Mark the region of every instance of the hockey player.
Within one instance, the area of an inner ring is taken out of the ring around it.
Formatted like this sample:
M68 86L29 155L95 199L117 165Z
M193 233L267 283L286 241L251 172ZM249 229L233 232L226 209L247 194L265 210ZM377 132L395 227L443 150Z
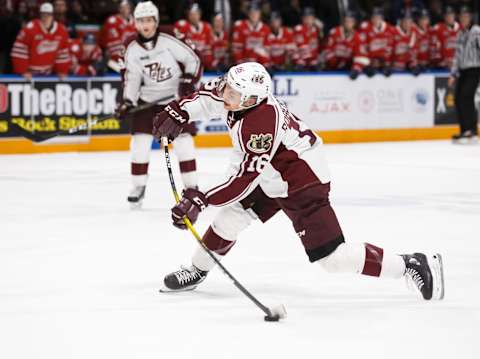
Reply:
M431 63L432 55L432 45L433 47L432 38L433 34L432 33L433 29L430 25L430 16L428 10L424 9L420 12L417 23L414 27L416 35L417 41L417 60L420 70L424 70L430 67Z
M87 33L83 39L69 39L69 46L71 61L71 73L80 76L94 76L101 75L103 71L103 65L102 52L100 48L97 44L94 35Z
M185 39L190 40L200 55L201 61L206 68L211 69L213 60L212 45L213 39L212 30L210 24L201 20L201 10L198 4L194 3L188 10L188 20L183 19L176 22L174 27L174 31L184 35ZM176 36L180 38L184 36Z
M186 96L194 91L194 86L201 76L201 63L199 58L191 48L176 38L158 31L158 8L150 1L140 3L135 7L134 16L138 34L127 42L124 58L125 67L123 71L123 103L117 108L117 117L122 118L129 117L128 112L136 106L147 103L154 103L155 107L136 113L131 119L132 135L130 147L131 155L131 171L133 187L127 199L133 208L139 207L144 197L147 180L149 160L153 138L152 133L153 114L157 111L164 108L167 103L179 96ZM173 143L178 158L184 186L191 189L197 187L196 164L194 154L194 147L192 135L196 132L195 123L190 123Z
M273 71L285 70L287 66L291 64L294 52L296 47L294 42L292 30L282 26L282 18L278 12L271 12L270 22L271 32L268 36L267 40L267 44L271 60L270 65Z
M326 65L329 70L349 70L351 79L356 79L365 66L369 65L369 60L366 51L366 47L364 43L362 43L361 38L355 27L356 20L355 15L351 12L346 12L342 25L341 25L330 30L330 32L325 52Z
M391 59L393 48L393 31L392 26L385 21L384 20L383 10L380 8L374 8L371 17L370 21L363 21L360 27L360 33L362 41L366 43L367 51L370 63L368 67L365 68L365 71L368 76L373 76L376 72L381 71L386 76L391 76Z
M407 70L411 71L413 75L417 76L421 72L417 62L417 49L418 45L416 35L413 25L413 18L411 12L405 11L402 15L397 26L393 28L392 60L391 61L393 70Z
M248 15L248 19L235 21L232 37L232 49L233 59L235 63L241 63L247 61L255 61L267 66L269 65L270 59L267 47L267 39L271 29L266 24L261 21L261 12L259 6L256 2L252 2L249 6Z
M434 26L432 31L433 35L433 66L445 69L450 69L452 65L455 54L456 41L457 35L460 30L460 26L458 22L455 21L455 12L453 8L448 5L445 10L444 18L444 22L439 23Z
M302 23L294 27L294 38L297 50L298 50L294 58L295 66L297 70L306 71L314 71L318 69L320 52L320 39L322 36L319 26L316 25L315 13L313 8L307 7L303 9L302 16Z
M109 67L118 72L122 65L118 63L118 62L122 56L124 49L124 44L127 39L136 34L135 24L132 16L131 5L128 0L122 0L118 6L119 11L118 13L107 18L102 28L102 31L100 37L100 45L105 51Z
M420 253L397 255L371 244L354 243L346 242L336 216L329 202L330 178L322 147L322 140L271 94L272 86L271 78L263 66L257 63L244 63L231 68L225 78L218 79L206 85L204 89L187 98L169 103L167 111L163 111L156 115L154 123L155 137L167 136L174 138L192 119L200 117L223 118L228 125L234 146L227 178L205 192L195 189L184 190L182 200L172 208L172 219L175 226L185 228L183 221L185 215L194 223L200 212L209 206L221 206L220 211L203 237L203 243L220 259L228 253L234 245L240 233L255 219L265 222L281 210L289 217L310 261L330 272L347 272L387 278L400 278L405 275L421 293L424 299L441 299L443 295L443 281L441 257L437 254L430 257ZM193 256L191 267L185 267L166 276L164 280L166 290L191 290L204 280L216 263L199 246Z
M223 72L227 70L230 59L229 52L229 34L225 27L224 20L221 14L217 14L212 18L212 22L213 32L212 30L213 38L212 46L213 56L212 69Z
M61 24L55 21L53 15L53 7L51 3L43 3L40 7L40 18L30 21L18 34L12 49L11 55L14 73L22 75L25 79L30 80L33 75L49 75L55 72L60 78L64 78L68 73L70 65L70 59L68 49L68 34L66 28Z

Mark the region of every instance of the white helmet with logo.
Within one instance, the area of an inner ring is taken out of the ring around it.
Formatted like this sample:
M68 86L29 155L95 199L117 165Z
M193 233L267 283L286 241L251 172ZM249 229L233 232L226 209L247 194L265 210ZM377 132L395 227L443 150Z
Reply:
M137 19L148 17L154 17L157 23L159 22L159 13L158 9L155 4L151 1L147 1L143 2L139 2L135 8L134 13L134 18Z
M226 83L232 88L241 94L241 100L240 105L243 109L257 105L271 94L272 84L271 77L263 65L255 62L247 62L231 67L229 70L226 77ZM248 106L243 105L251 98L257 100L252 105Z

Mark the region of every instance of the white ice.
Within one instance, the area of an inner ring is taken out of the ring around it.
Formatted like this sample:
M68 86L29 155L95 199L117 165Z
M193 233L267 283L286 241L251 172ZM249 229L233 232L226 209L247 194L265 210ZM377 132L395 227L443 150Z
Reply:
M444 141L428 142L328 145L326 150L333 176L332 201L348 241L369 242L399 253L418 251L439 252L445 257L446 295L444 302L424 302L406 289L403 280L383 280L352 275L332 275L309 263L301 245L285 216L281 214L264 225L256 223L245 232L224 263L239 280L259 298L269 304L284 303L288 312L287 320L277 323L264 323L262 313L251 303L216 269L194 293L158 294L164 275L188 262L196 244L189 233L177 230L169 224L169 210L173 201L161 151L154 152L146 200L142 211L130 212L125 199L129 188L129 156L127 152L0 156L0 358L96 359L205 358L480 358L480 147L454 146ZM222 172L227 162L228 149L199 150L199 168L203 188ZM196 225L201 232L206 229L217 209L208 209Z

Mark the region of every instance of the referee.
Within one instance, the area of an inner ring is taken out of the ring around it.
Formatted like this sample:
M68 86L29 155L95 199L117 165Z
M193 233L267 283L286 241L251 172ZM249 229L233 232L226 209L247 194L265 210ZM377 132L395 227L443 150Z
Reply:
M474 96L480 81L480 26L472 24L472 13L468 7L462 7L459 18L461 29L457 37L456 44L456 53L448 83L452 87L456 80L455 95L455 106L460 128L460 133L452 137L453 143L467 144L478 142L477 115L474 102Z

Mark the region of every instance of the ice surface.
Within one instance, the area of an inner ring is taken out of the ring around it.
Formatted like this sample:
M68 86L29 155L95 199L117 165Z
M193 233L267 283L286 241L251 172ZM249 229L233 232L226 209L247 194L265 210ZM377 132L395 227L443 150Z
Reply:
M275 323L264 322L262 313L252 304L217 270L195 292L158 294L163 275L189 262L195 243L190 233L177 230L169 224L169 210L173 201L161 151L153 154L149 184L143 211L129 211L126 198L129 187L129 156L127 152L0 156L0 358L96 359L171 358L480 358L480 147L463 147L441 142L328 145L326 149L333 176L332 201L348 240L374 243L399 253L417 251L438 251L444 255L447 295L443 302L423 302L407 291L403 281L323 273L318 266L309 263L301 245L285 216L279 215L263 226L257 222L245 232L224 263L248 289L268 304L284 303L289 314L286 320ZM199 150L199 168L203 188L224 170L228 150ZM209 209L200 219L197 229L205 230L217 210Z

